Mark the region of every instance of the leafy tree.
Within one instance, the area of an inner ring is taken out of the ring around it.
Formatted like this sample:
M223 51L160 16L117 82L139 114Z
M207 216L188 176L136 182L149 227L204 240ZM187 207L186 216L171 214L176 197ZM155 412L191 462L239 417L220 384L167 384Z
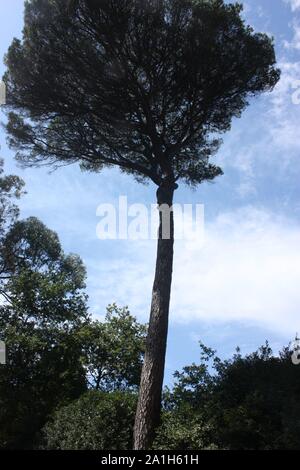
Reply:
M20 178L14 175L3 175L4 171L3 167L5 162L0 158L0 292L2 292L2 284L6 277L6 267L4 263L4 239L7 232L12 225L17 219L19 212L18 206L15 204L14 199L18 199L21 195L23 191L24 183Z
M115 391L111 393L95 391L90 391L83 395L76 401L58 410L50 422L45 427L43 431L44 437L44 448L49 449L72 450L123 450L131 448L132 438L132 433L136 403L136 396L130 393L126 392Z
M97 321L92 321L85 325L80 331L78 335L83 352L83 363L87 371L90 387L99 390L107 391L137 389L139 384L143 355L146 330L146 326L138 323L135 318L131 316L127 307L123 308L119 308L114 304L109 306L108 305L106 317L104 322Z
M293 364L291 360L291 353L286 349L281 353L279 358L273 357L271 349L267 343L256 352L245 357L236 356L235 360L225 364L223 369L219 373L219 382L216 387L216 421L219 431L219 438L226 447L236 449L299 449L300 431L300 408L297 397L300 391L300 371Z
M86 297L83 291L85 275L85 271L80 259L73 255L65 255L62 250L57 235L35 218L31 218L24 221L15 222L5 237L2 262L5 267L6 278L3 287L3 301L0 306L0 339L5 341L7 350L7 363L1 367L0 382L0 448L30 448L35 445L38 431L58 404L65 403L80 396L86 389L85 371L81 363L81 348L76 336L77 331L87 320Z
M3 238L4 231L16 220L19 213L18 207L16 205L13 201L15 199L19 199L23 192L24 181L15 175L3 175L4 171L4 163L3 159L0 159L0 234Z
M223 0L70 0L31 0L26 2L23 41L14 39L6 57L7 71L4 78L7 88L8 131L11 147L17 149L17 158L27 165L51 164L58 165L79 162L83 169L99 172L102 168L116 165L123 171L132 175L139 181L152 181L157 187L157 200L160 211L156 268L148 333L135 425L135 449L149 448L159 418L166 346L173 257L174 229L172 206L174 193L180 181L193 186L221 175L222 170L209 161L219 146L219 135L230 129L232 119L240 116L250 97L273 88L279 78L279 72L276 68L273 42L267 35L254 32L241 18L242 5L229 4ZM170 211L169 223L163 221Z
M64 254L57 235L36 218L32 217L26 220L18 220L19 211L13 200L21 195L24 183L16 176L2 176L0 180L1 236L1 295L3 299L0 308L0 339L6 341L8 356L6 365L1 367L0 382L0 448L32 448L38 444L41 426L48 420L54 409L66 404L86 391L86 371L89 379L93 378L90 386L106 390L127 390L124 394L85 394L77 405L97 408L94 425L105 419L116 419L114 428L109 421L110 433L106 431L101 438L98 434L95 446L109 446L112 436L121 448L132 439L132 427L136 397L127 393L131 389L136 389L140 378L146 326L139 324L126 308L119 308L114 304L108 307L105 322L93 321L87 316L86 297L83 292L85 275L85 270L78 256ZM85 437L89 442L82 447L93 447L94 440L89 433L97 433L89 425ZM69 423L70 429L78 416L78 412ZM69 434L68 440L77 448ZM61 410L62 415L68 407ZM51 434L49 442L55 437Z
M152 448L156 450L211 450L224 449L259 450L298 449L300 434L300 407L298 401L300 378L298 367L292 364L290 351L286 347L277 358L273 355L271 350L267 344L254 353L244 356L238 352L229 360L220 360L214 351L201 345L200 364L193 364L174 374L176 381L174 386L164 391L162 422L158 429ZM131 448L132 428L136 396L127 388L111 392L103 391L90 391L72 403L59 409L45 426L44 433L44 446L49 449L127 449Z
M300 391L300 370L292 364L290 351L286 347L278 357L274 357L268 343L257 351L244 357L238 352L231 360L221 361L212 350L204 347L200 365L193 364L176 373L176 383L172 391L166 390L164 418L155 443L157 449L165 444L171 449L189 449L208 448L258 450L298 449L300 437L300 408L297 397Z
M156 450L217 450L218 448L215 442L215 429L213 425L206 420L206 416L199 413L195 413L195 410L187 401L177 409L173 409L163 412L161 424L157 431L155 440L152 447Z
M43 289L43 313L46 307L50 316L58 315L61 320L66 319L66 315L74 315L71 303L81 301L80 305L84 311L86 298L82 293L81 289L85 288L85 269L78 255L64 255L57 234L46 228L44 224L36 218L32 217L25 220L15 222L7 233L3 241L2 254L4 294L7 299L12 295L18 300L18 306L24 301L25 305L38 313L42 304L39 298L41 289ZM60 302L59 306L56 301Z

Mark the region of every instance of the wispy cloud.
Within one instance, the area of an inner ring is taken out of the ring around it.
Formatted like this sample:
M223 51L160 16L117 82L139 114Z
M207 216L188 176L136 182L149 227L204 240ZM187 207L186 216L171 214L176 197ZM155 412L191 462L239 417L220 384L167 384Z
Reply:
M300 62L294 62L287 60L278 64L282 72L281 80L276 87L271 97L271 106L268 112L266 124L276 149L281 149L283 158L280 163L287 159L289 162L293 155L289 152L294 151L298 160L298 153L300 149L300 142L298 124L300 116L300 103L297 102L297 95L299 95L300 85Z
M230 212L220 215L206 227L206 242L202 249L195 243L191 243L183 249L179 249L175 263L173 307L175 317L186 319L195 318L225 320L248 320L273 330L285 330L294 333L300 325L298 314L300 307L300 293L298 288L300 281L300 254L298 248L300 240L300 227L295 225L289 220L267 211L245 206L236 213Z
M283 43L285 48L288 49L294 49L299 50L300 48L300 25L298 21L299 20L294 19L292 22L291 26L293 31L293 35L292 40L288 41L289 40L284 40Z
M174 277L171 306L171 320L177 322L188 322L199 320L220 322L231 321L246 321L274 331L285 331L292 336L300 327L299 313L300 307L300 255L299 251L300 239L300 226L296 225L288 219L266 210L252 207L243 207L239 211L223 213L207 224L204 246L196 241L176 241L175 249ZM94 266L92 291L97 306L103 308L108 292L119 303L128 303L133 312L145 320L148 316L155 256L155 242L127 242L126 256L114 259L102 269L98 266Z
M299 9L300 9L300 0L284 0L285 3L290 5L291 8L293 12Z

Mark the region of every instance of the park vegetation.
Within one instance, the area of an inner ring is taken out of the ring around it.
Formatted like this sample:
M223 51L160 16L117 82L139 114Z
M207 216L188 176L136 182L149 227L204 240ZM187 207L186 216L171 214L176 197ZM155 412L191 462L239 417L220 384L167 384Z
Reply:
M1 238L0 265L0 340L5 341L7 349L7 362L0 365L0 449L60 449L123 450L132 448L134 423L142 365L144 356L147 326L138 322L125 307L121 308L114 304L108 306L104 321L96 320L98 312L89 313L85 285L85 270L79 256L64 253L57 235L36 218L20 219L15 201L24 191L24 183L17 176L5 176L0 165L0 234ZM300 369L291 362L291 352L287 346L275 357L267 343L253 353L242 357L239 348L231 359L221 360L213 350L200 343L198 362L185 367L180 371L174 372L174 383L164 389L161 419L152 445L153 449L173 450L228 449L298 449L300 440Z

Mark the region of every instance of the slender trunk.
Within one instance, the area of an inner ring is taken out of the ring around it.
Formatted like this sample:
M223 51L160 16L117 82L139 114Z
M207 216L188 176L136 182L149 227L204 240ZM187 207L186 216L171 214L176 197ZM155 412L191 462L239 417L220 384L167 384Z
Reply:
M161 404L162 387L163 383L168 327L169 308L173 263L174 225L172 206L173 200L173 193L177 186L173 184L168 186L160 187L157 192L157 199L159 211L159 224L156 266L152 295L152 299L149 324L144 362L141 378L138 402L135 421L134 434L134 450L147 450L151 446L156 428L159 423Z

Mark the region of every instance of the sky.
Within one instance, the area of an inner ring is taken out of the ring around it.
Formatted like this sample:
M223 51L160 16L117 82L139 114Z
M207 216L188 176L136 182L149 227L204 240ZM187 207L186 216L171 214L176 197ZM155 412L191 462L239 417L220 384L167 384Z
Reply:
M265 32L274 37L278 63L282 72L281 79L273 92L250 100L250 105L240 118L233 121L232 130L223 137L223 144L213 162L223 167L224 175L211 183L204 183L194 191L182 186L175 192L175 203L204 204L204 243L197 240L176 240L166 371L166 382L170 382L174 371L199 360L199 340L215 349L222 358L230 357L238 345L243 353L251 352L268 340L275 353L290 342L300 330L300 135L300 0L248 0L244 5L244 18L256 31ZM134 316L145 323L148 319L155 262L156 240L99 240L95 231L99 218L96 214L97 206L104 203L117 204L120 195L128 196L128 203L155 204L155 186L143 186L115 169L106 170L99 174L83 172L75 165L53 171L43 168L24 169L17 166L13 152L7 148L5 132L0 128L0 157L4 158L6 173L18 174L25 180L27 193L20 201L21 217L36 216L59 235L64 251L80 254L87 268L87 286L90 310L95 317L103 318L107 304L115 302L120 306L127 305ZM2 59L14 36L21 39L23 19L23 0L0 0L0 56ZM0 60L0 77L6 68Z

